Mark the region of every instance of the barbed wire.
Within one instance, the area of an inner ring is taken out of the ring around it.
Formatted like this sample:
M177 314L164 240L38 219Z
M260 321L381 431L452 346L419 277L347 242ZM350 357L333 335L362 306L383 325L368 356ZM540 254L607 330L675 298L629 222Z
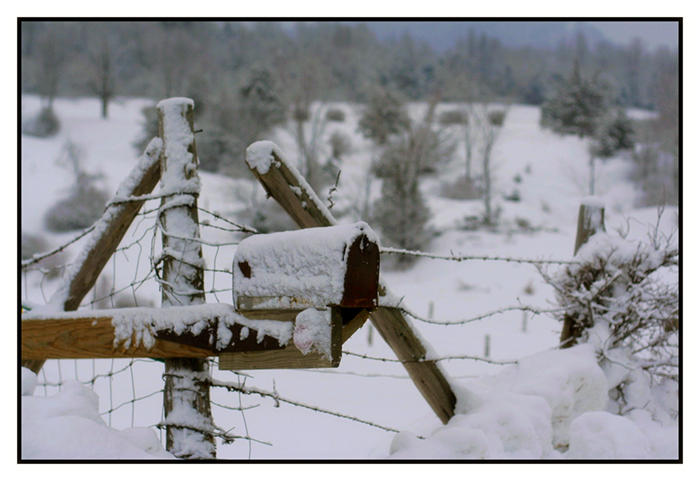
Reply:
M367 360L395 363L402 363L400 364L411 363L437 362L449 360L471 360L500 365L517 364L518 361L496 361L486 358L481 357L464 355L456 356L447 356L435 358L425 358L413 360L402 360L378 357L371 356L347 351L342 351L342 355L347 355Z
M449 256L433 254L415 250L410 250L387 247L380 247L380 253L385 254L405 255L409 256L459 262L474 260L487 261L497 261L510 262L522 264L533 264L537 265L548 264L579 264L579 261L569 260L533 259L522 259L508 257L494 256L472 256L456 255L451 252Z
M140 211L134 224L134 235L122 242L113 256L111 278L106 291L99 292L96 284L93 299L84 305L93 307L105 302L117 303L117 296L131 291L135 305L144 300L137 298L136 293L145 285L152 282L163 284L160 274L163 256L159 236L172 234L163 231L158 218L159 208ZM202 293L213 296L218 302L220 293L232 291L232 282L227 281L233 274L230 266L221 267L222 263L228 262L233 249L245 235L260 233L254 228L228 219L221 213L198 207L203 219L199 222L202 238L177 238L190 242L197 242L202 246L206 259L212 261L212 265L203 267L207 279ZM153 398L163 395L164 389L162 384L155 385L146 393L137 392L137 380L147 369L140 363L157 361L146 359L133 359L122 366L113 360L105 372L94 372L96 364L92 361L93 374L84 383L94 386L99 380L99 387L108 393L108 407L99 414L107 417L110 427L113 423L126 422L131 407L130 423L134 425L137 406L151 406ZM261 405L243 406L243 396L256 396L273 400L278 407L281 403L359 423L389 432L398 433L397 429L354 416L297 401L281 395L275 389L271 391L245 385L246 373L233 372L238 378L237 382L211 380L211 387L238 393L237 401L225 402L210 400L212 407L240 413L244 432L241 436L232 434L232 430L214 426L207 432L220 438L225 443L243 440L248 441L248 455L250 459L252 443L270 444L251 437L246 412ZM495 261L535 264L572 264L575 262L538 259L518 259L506 257L472 256L452 255L448 257L416 251L382 248L382 254L402 254L458 262L470 260ZM417 320L431 324L458 326L512 311L520 311L541 314L561 312L565 308L547 309L521 305L502 308L470 319L451 321L442 321L423 318L403 308L398 308L405 314ZM517 364L517 361L497 360L467 355L451 355L403 362L431 362L463 360L499 365ZM22 270L26 272L47 258L64 250L94 230L93 226L62 246L23 262ZM373 373L308 370L319 373L410 380L410 376ZM344 355L375 362L403 363L398 360L344 351ZM162 405L155 417L161 420L150 425L162 431L169 427L187 427L166 423ZM60 361L56 361L55 369L58 373L58 383L44 379L44 389L51 386L60 387L65 381ZM116 257L123 258L133 275L125 276L123 264L116 264ZM154 200L163 196L149 196L148 199L126 199L125 201ZM145 254L149 254L149 263L145 262ZM212 370L217 360L211 359ZM78 379L78 364L74 364ZM30 286L25 286L25 292L30 290ZM140 379L139 386L145 383ZM131 399L123 400L125 395Z
M385 426L369 421L352 416L332 411L292 400L282 397L276 391L269 391L256 388L246 387L238 383L212 380L210 385L213 387L223 388L232 391L247 395L256 395L273 399L278 407L280 402L321 413L330 415L367 425L390 432L399 433L399 430Z
M564 312L571 307L570 306L547 309L531 306L520 305L516 306L507 307L492 311L472 318L461 320L444 321L428 319L417 315L408 309L401 307L397 307L398 310L416 320L430 324L448 326L462 325L481 320L501 314L514 311L529 312L536 315L547 314L551 314L560 312Z

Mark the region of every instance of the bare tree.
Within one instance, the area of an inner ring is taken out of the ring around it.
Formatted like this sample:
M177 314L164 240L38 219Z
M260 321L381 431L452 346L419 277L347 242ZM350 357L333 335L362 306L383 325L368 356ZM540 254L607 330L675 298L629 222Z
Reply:
M117 73L115 41L112 37L110 30L105 24L93 24L90 33L91 37L85 57L86 65L90 78L88 82L88 88L101 100L101 114L102 118L108 118L108 112L109 104L115 95Z
M492 181L493 177L492 166L493 150L501 133L508 109L503 107L497 109L490 107L488 103L485 103L476 105L471 103L471 111L470 120L473 120L473 126L471 131L472 139L479 142L480 147L482 174L482 186L484 205L484 223L487 225L493 225L495 219L492 207Z
M37 66L36 82L37 88L45 103L44 107L53 114L53 103L59 91L59 86L65 71L69 58L69 54L67 49L63 45L65 41L64 34L67 29L64 24L58 23L48 23L39 31L41 32L35 46L35 50Z
M318 191L323 185L322 170L318 156L321 142L326 125L326 121L322 113L325 101L331 85L331 76L322 58L315 56L313 51L305 51L301 46L291 57L277 60L276 67L277 75L280 80L285 98L291 109L293 132L297 146L299 169L311 186Z

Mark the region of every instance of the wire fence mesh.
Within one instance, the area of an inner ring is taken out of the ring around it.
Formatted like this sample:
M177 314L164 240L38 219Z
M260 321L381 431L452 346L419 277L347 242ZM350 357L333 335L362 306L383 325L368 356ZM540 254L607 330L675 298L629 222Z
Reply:
M152 359L105 359L99 360L49 360L40 373L36 392L48 397L57 394L68 380L76 380L94 390L100 398L100 413L109 426L119 429L138 426L145 426L160 429L161 440L164 436L163 419L163 363ZM157 220L158 210L155 199L147 202L101 275L88 298L84 299L80 309L95 309L133 307L157 307L160 301L161 233ZM246 412L261 405L254 398L270 398L277 405L283 403L323 415L329 415L391 432L398 432L395 428L348 414L290 399L276 392L247 385L247 376L243 373L219 371L216 359L210 363L211 387L237 394L233 396L212 396L212 410L215 421L219 415L223 426L216 428L223 443L242 440L248 443L248 457L252 452L252 445L267 441L251 437ZM201 244L205 261L205 294L207 303L232 303L232 264L236 245L246 236L256 233L255 229L229 219L226 215L199 207ZM87 230L46 253L39 253L22 261L22 298L26 308L49 302L68 265L55 263L48 268L48 260L70 253L74 255L91 231ZM457 320L436 320L429 316L420 316L398 305L403 313L420 322L455 328L515 311L537 315L554 315L563 309L515 305L501 308L469 319ZM397 253L438 260L506 262L537 265L569 262L563 261L493 257L441 256L420 252L411 252L385 248L384 255ZM310 370L318 376L334 375L339 376L379 377L408 380L406 374L374 372L368 367L360 372L337 370ZM436 361L466 360L501 365L515 363L513 359L497 360L471 353L427 358ZM395 364L401 362L394 358L344 351L344 355L372 364L380 363Z

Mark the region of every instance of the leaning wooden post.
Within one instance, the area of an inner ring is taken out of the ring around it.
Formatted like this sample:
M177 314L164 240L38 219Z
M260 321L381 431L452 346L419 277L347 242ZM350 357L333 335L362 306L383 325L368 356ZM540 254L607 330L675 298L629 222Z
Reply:
M447 379L435 361L426 360L427 350L409 322L398 308L380 306L370 312L370 318L373 324L404 366L417 388L442 422L446 424L454 415L456 397ZM246 160L252 172L261 183L268 194L278 202L301 228L324 227L336 225L335 219L322 203L316 194L293 166L286 164L281 151L273 142L263 141L252 145L247 149ZM386 296L387 290L380 282L379 290L380 296Z
M203 259L199 231L197 201L200 187L193 126L193 101L185 98L174 98L159 102L157 106L159 118L159 135L163 142L161 193L170 194L162 198L158 220L162 233L163 246L161 283L162 297L162 307L199 305L205 302L203 275ZM207 358L173 358L165 360L165 378L164 401L167 450L179 458L198 459L216 458L209 393L209 364Z
M584 201L581 205L579 211L577 231L574 252L575 256L580 249L596 232L605 232L604 217L605 210L603 204L595 201ZM565 314L560 340L560 348L566 348L574 346L577 340L581 336L582 332L581 328L576 326L574 319Z

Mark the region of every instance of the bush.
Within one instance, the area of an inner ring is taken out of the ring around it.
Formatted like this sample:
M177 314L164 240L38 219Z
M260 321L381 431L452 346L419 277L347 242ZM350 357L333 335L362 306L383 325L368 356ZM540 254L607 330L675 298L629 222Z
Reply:
M308 106L295 105L292 110L292 118L297 122L307 122L310 118L310 112Z
M58 233L84 229L89 227L100 218L104 210L108 197L104 192L91 186L87 186L77 190L75 193L60 201L47 212L44 220L47 230Z
M37 117L25 121L22 126L22 133L33 137L46 138L55 135L60 129L60 122L51 108L45 107L41 111Z
M358 129L364 137L372 140L379 145L384 145L389 141L390 137L405 131L410 127L411 122L404 105L398 95L390 90L384 89L380 89L374 93L364 111L358 125Z
M431 233L427 225L430 218L430 211L420 191L418 174L416 170L416 166L406 159L406 144L391 144L384 153L376 169L383 179L381 198L375 204L372 222L378 226L387 244L397 248L412 250L421 250L427 245L431 237ZM408 268L415 262L416 258L411 256L397 256L395 266L399 268Z
M30 259L35 255L45 253L49 251L49 244L43 237L23 232L21 234L21 257L22 261ZM57 277L60 272L60 268L65 262L65 253L59 252L40 261L37 266L46 272L46 276L50 279Z
M132 145L136 150L139 157L145 150L147 146L153 138L158 136L158 115L155 105L142 108L141 112L143 116L142 126L142 130L140 135Z
M331 157L335 159L341 159L341 157L350 152L352 147L350 138L346 135L336 130L330 137L331 153Z
M604 364L608 361L641 369L656 379L668 378L678 380L678 353L679 299L678 279L679 251L670 238L660 239L658 234L650 235L649 242L633 242L599 232L581 247L575 259L579 263L568 266L554 276L549 276L540 269L545 281L555 289L558 304L565 309L565 314L572 322L572 339L579 343L594 344ZM615 387L622 392L624 383Z
M48 250L48 245L44 238L39 236L28 234L22 231L21 236L21 259L26 260L32 258L35 254L40 254Z
M465 124L469 123L468 122L468 118L465 112L458 110L449 110L441 113L438 120L441 125L446 126Z
M464 176L452 182L446 182L441 185L441 195L446 198L456 200L472 200L481 199L483 195L483 191L475 180Z
M506 110L497 110L489 112L488 117L489 123L494 126L501 127L503 126L506 116Z
M345 114L343 110L336 108L331 108L327 110L325 117L327 121L338 122L345 122Z

